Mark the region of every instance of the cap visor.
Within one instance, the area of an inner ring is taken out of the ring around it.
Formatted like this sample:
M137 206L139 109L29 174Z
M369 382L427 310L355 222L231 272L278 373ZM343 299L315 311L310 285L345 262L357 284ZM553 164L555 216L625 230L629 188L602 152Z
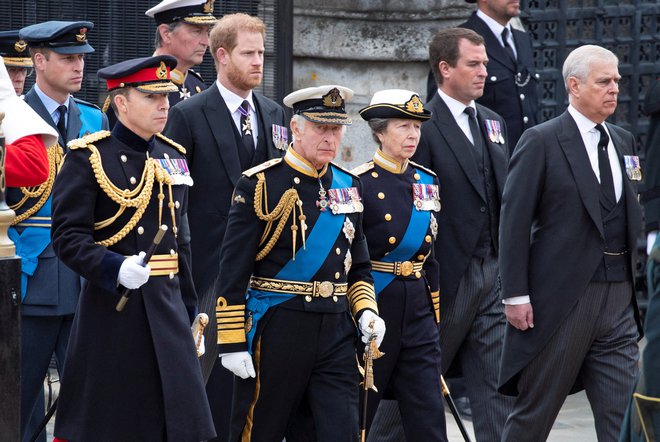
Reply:
M55 47L45 46L46 48L51 50L54 52L65 55L91 53L95 51L93 47L87 43L83 45L63 46Z
M151 94L161 94L179 91L178 87L170 81L164 81L162 82L156 82L143 84L132 86L139 91L144 93Z
M33 66L32 60L30 58L12 57L4 57L4 63L6 67L13 67L32 68Z
M199 25L211 25L215 24L217 20L215 16L209 15L199 15L201 16L196 16L184 17L183 21L190 24Z

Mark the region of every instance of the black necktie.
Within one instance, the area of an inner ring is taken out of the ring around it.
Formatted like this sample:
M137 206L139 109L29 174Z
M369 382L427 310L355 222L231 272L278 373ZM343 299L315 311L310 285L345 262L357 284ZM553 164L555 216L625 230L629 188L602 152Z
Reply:
M61 136L66 144L67 139L66 134L67 136L66 127L66 119L67 107L64 105L60 105L57 109L59 114L59 118L57 124L57 128Z
M616 199L613 180L613 177L608 154L608 150L609 138L604 128L601 124L597 124L595 127L600 133L600 138L598 144L598 160L600 176L600 195L601 203L606 210L610 210L616 205Z
M468 116L470 131L472 135L473 141L473 145L477 152L482 153L483 151L483 140L478 125L476 118L476 113L474 108L467 106L464 111Z
M502 31L501 36L504 47L504 48L509 55L511 59L516 63L517 59L512 47L511 46L508 41L508 29L505 27Z
M255 145L252 130L252 123L249 112L249 102L244 99L239 110L241 114L240 121L241 131L243 142L244 148L248 151L250 155L253 155L255 150Z

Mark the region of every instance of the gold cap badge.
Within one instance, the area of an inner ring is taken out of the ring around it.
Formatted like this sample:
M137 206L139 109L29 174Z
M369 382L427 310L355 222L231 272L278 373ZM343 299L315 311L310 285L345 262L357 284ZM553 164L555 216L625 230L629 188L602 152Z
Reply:
M14 45L14 49L18 52L20 53L26 50L27 46L27 43L23 40L18 40Z
M216 0L209 0L204 4L203 8L203 12L206 13L213 13L214 7L214 1Z
M340 92L337 88L333 88L326 94L322 96L322 100L323 106L330 108L339 108L343 106L343 100L341 96Z
M76 40L79 42L85 42L86 40L86 38L87 28L82 28L79 30L79 34L76 34Z
M158 79L163 80L167 79L167 68L164 62L162 61L161 61L159 66L156 70L156 75Z
M423 104L420 99L418 95L413 95L409 101L408 101L404 104L405 108L408 112L417 113L423 113L424 111Z

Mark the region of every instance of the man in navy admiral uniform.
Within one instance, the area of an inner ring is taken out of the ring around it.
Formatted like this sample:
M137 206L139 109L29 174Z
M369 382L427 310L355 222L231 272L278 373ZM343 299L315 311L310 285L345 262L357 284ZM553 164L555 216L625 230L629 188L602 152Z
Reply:
M345 112L344 101L352 96L352 90L339 86L320 86L293 92L283 102L295 110L291 125L294 141L283 159L275 159L246 171L235 188L223 250L217 294L218 341L223 365L236 375L230 440L281 440L292 416L304 400L309 404L318 441L358 441L358 372L356 364L356 322L365 342L372 334L378 346L385 335L385 323L378 317L368 250L362 227L361 187L359 178L331 163L336 154L349 118Z
M15 188L8 191L8 202L17 213L14 226L9 231L22 259L22 402L21 409L24 437L30 436L26 430L33 408L38 411L44 403L41 399L43 381L54 352L60 369L64 363L67 344L80 289L80 277L56 258L50 244L51 206L51 192L55 176L68 142L82 136L108 127L107 120L98 107L71 96L82 87L85 54L95 51L86 39L94 24L86 21L50 21L25 27L19 31L19 37L28 44L36 76L35 86L25 95L25 102L59 133L58 145L49 147L50 176L39 189Z
M217 72L217 80L210 88L170 109L169 119L164 134L187 147L187 160L196 185L191 189L189 215L192 234L193 276L200 298L207 295L217 274L233 189L244 170L270 159L282 157L289 141L287 119L281 106L253 90L262 83L264 55L265 25L261 19L240 13L223 16L216 24L210 34L211 49ZM217 362L207 382L207 390L218 433L223 439L228 433L231 398L232 378ZM214 361L203 359L203 365L215 362Z
M157 25L155 40L155 50L154 55L169 55L177 58L177 67L171 72L172 80L177 86L179 90L168 94L171 106L196 94L207 88L201 75L192 69L193 66L201 64L209 44L209 30L217 22L213 12L215 0L164 0L157 5L148 10L145 14L155 20Z
M189 231L186 216L188 187L193 184L185 163L185 149L159 133L165 125L169 106L167 94L177 88L168 78L177 61L169 55L128 60L100 70L98 76L106 79L111 100L119 119L112 132L100 131L73 142L56 182L53 201L53 248L60 258L85 278L71 335L68 357L62 378L55 428L57 440L82 441L168 441L198 442L215 436L191 330L189 307L195 305L196 295L190 272ZM152 246L156 232L165 230L148 263L144 262L145 251ZM116 307L125 288L130 296L121 310Z
M413 160L433 170L438 176L442 209L439 214L435 255L440 267L440 336L443 374L454 363L459 364L466 381L467 392L472 408L476 440L499 440L510 406L510 400L497 392L497 381L504 331L506 324L498 286L498 234L500 203L506 175L508 154L505 122L498 114L474 101L482 95L487 75L486 65L489 61L482 36L464 27L441 30L432 40L429 49L430 63L438 84L438 91L427 106L433 114L429 122L422 126L420 143Z
M16 94L22 96L26 78L33 66L30 56L27 43L19 38L19 30L13 30L11 31L4 31L0 32L0 55L3 59Z

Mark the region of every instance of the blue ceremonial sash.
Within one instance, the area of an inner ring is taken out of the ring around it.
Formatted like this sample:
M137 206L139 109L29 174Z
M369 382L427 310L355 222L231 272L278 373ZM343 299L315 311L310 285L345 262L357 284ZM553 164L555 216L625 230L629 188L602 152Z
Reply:
M21 257L21 266L22 276L21 290L22 300L26 295L29 278L28 277L33 275L36 270L38 262L38 257L47 247L50 243L50 228L46 227L26 227L19 233L16 227L10 227L8 233L16 248L16 254ZM51 218L51 208L52 194L37 213L32 216L37 217Z
M336 239L343 227L345 215L335 215L329 210L321 212L313 228L306 239L306 249L300 248L296 251L295 260L291 259L276 275L274 279L292 280L296 281L309 282L318 271L329 254L335 241L328 241L329 238ZM252 354L252 343L257 327L258 321L264 316L268 309L295 297L296 295L263 291L249 288L246 295L246 313L252 315L252 327L246 335L248 350ZM350 187L353 179L350 175L331 165L333 173L331 188L341 188Z
M83 105L77 102L80 113L80 120L82 124L79 134L79 138L89 133L93 133L102 130L102 113L99 109L89 106Z
M403 238L397 247L379 260L383 262L394 262L407 260L417 251L424 240L430 221L430 211L416 210L411 204L411 213L408 226ZM372 271L376 296L390 284L395 277L394 273L388 273L376 271ZM418 183L425 184L433 184L433 176L421 170L415 169L420 176Z

